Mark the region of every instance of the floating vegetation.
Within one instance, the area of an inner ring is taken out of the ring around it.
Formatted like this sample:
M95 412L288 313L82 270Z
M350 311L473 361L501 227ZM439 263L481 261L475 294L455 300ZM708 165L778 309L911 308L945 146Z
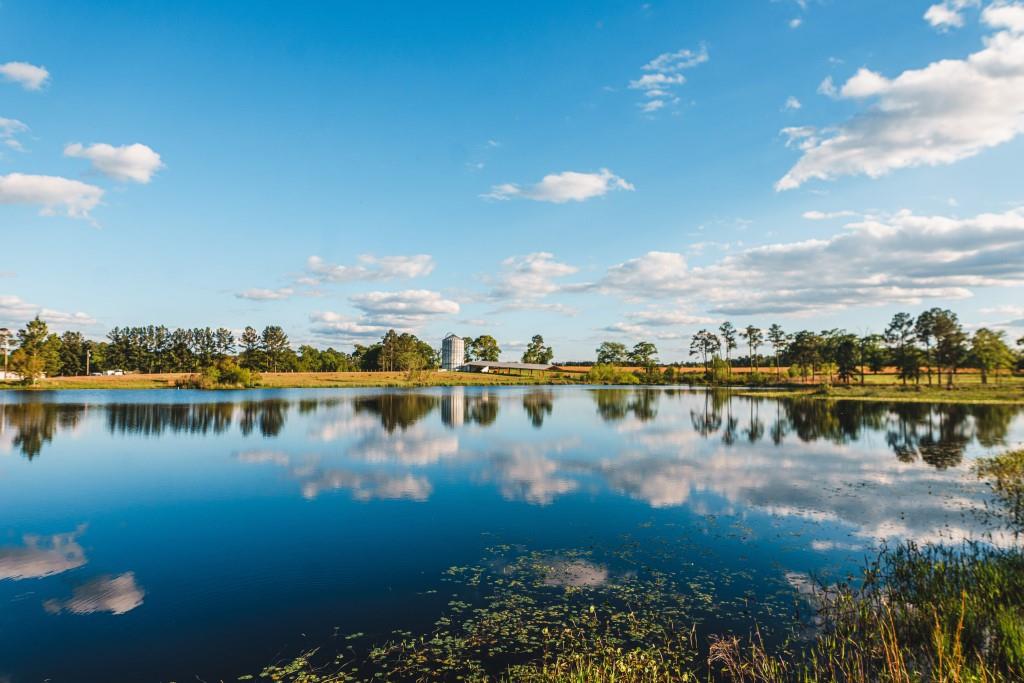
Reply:
M855 683L994 682L1024 680L1024 556L1019 545L1003 548L974 541L952 546L922 546L908 542L885 548L854 577L828 585L797 572L782 572L778 579L749 570L717 574L686 561L695 551L705 555L712 551L682 538L675 541L629 539L615 552L584 551L530 552L503 545L492 548L479 565L447 569L443 580L452 586L451 601L431 632L420 636L401 631L382 644L360 633L346 637L346 652L330 660L312 652L263 670L261 678L296 683L338 683L350 681L523 681L530 683L651 683L725 681L740 683L829 682ZM1010 527L1020 531L1024 504L1024 450L980 461L975 471L989 481ZM738 520L728 535L749 533ZM710 529L718 520L706 517Z
M452 585L452 599L431 633L417 637L407 633L382 644L371 644L361 655L351 646L331 663L322 662L314 652L263 671L262 676L272 680L305 683L375 680L399 681L438 680L549 680L550 674L590 681L595 666L619 681L688 681L700 667L698 624L711 615L731 614L739 624L756 615L768 620L784 614L791 618L794 593L781 581L775 594L752 602L750 592L734 591L733 580L717 582L711 574L701 571L677 573L638 564L632 560L633 544L601 558L594 551L524 552L505 545L492 548L480 565L450 568L442 579ZM735 580L749 582L754 576L744 572Z

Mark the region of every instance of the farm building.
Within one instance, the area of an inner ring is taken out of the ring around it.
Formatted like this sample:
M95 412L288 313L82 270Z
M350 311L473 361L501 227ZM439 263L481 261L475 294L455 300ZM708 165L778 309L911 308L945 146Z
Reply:
M532 374L535 372L541 372L555 370L556 366L552 365L510 362L472 361L463 364L458 369L464 372L497 373L504 374Z
M454 334L449 334L442 340L441 369L445 371L454 371L459 369L465 361L465 340Z

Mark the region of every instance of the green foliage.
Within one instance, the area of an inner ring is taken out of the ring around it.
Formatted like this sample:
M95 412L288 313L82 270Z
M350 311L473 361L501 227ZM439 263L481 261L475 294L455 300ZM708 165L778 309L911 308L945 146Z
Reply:
M599 364L592 367L591 369L585 376L588 383L596 384L615 385L623 385L638 384L639 380L634 374L613 365L605 364Z
M496 362L499 360L501 351L497 341L492 335L481 335L473 339L469 339L466 346L467 352L467 360L474 360Z
M202 369L201 372L178 381L176 385L181 388L210 389L229 389L252 388L259 386L261 379L259 373L239 365L231 358L223 358Z
M711 363L710 374L711 381L717 384L727 383L731 377L731 366L724 360L716 356Z
M534 335L526 350L523 354L521 359L523 363L530 363L546 365L551 363L554 356L553 350L551 346L546 346L542 335Z
M637 343L629 353L628 358L629 362L637 366L644 368L650 368L657 363L657 348L652 342L642 341Z
M987 383L990 374L995 373L996 379L1000 370L1012 370L1014 363L1014 355L1005 342L1005 331L994 331L987 328L980 328L973 334L971 349L971 354L975 364L981 371L982 383Z
M624 365L627 359L628 351L627 347L623 343L608 341L604 341L596 350L596 361L598 365Z

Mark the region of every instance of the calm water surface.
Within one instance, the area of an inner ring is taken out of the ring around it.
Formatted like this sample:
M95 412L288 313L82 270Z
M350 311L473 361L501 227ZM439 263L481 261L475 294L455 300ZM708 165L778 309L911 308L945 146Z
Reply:
M0 394L0 682L228 681L313 646L331 647L343 633L363 632L368 641L387 639L395 628L425 633L443 612L452 592L440 580L449 567L480 562L496 552L544 552L552 558L577 557L553 582L584 587L655 566L674 572L682 589L706 598L706 611L692 615L705 632L745 631L752 621L789 620L809 577L843 577L883 540L956 541L969 538L1009 541L988 525L986 488L969 474L971 459L1024 442L1024 416L1017 407L763 400L665 389L461 388L416 391L308 390L220 393L177 391Z

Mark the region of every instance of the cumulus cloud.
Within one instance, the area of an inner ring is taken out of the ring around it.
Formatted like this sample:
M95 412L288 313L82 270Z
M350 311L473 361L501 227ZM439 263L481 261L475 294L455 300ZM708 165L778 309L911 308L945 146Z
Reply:
M498 304L501 311L526 310L545 310L570 314L576 312L562 304L545 302L545 298L566 288L559 280L578 272L578 268L569 264L558 261L551 252L536 252L522 256L513 256L503 260L501 273L491 283L492 287L488 295L489 300Z
M355 265L342 265L329 263L317 255L311 256L307 261L306 270L313 282L346 282L397 279L409 279L427 276L434 271L435 263L433 257L427 254L405 255L379 257L371 255L360 255Z
M999 214L983 214L970 218L921 216L905 211L886 217L867 217L846 226L846 230L831 237L755 247L736 252L709 266L691 267L681 253L652 252L611 267L594 288L632 300L644 300L654 297L694 297L705 302L710 313L737 315L811 313L861 306L892 304L915 305L926 299L960 300L972 296L975 287L1024 285L1024 207Z
M17 151L24 151L24 148L18 139L18 135L28 132L29 127L21 121L15 119L0 117L0 141L6 146Z
M801 109L802 105L798 98L794 96L789 96L784 104L784 108L787 110L793 111Z
M102 143L85 146L79 143L75 143L65 146L64 156L89 160L95 170L110 178L120 181L130 181L144 184L149 183L155 173L164 167L160 155L148 146L140 143L118 146Z
M660 54L642 67L643 73L640 77L629 82L629 88L641 91L646 99L639 104L642 111L650 113L679 102L679 98L675 93L675 89L684 84L687 80L681 72L708 61L709 57L706 47L702 45L698 51L686 49Z
M57 176L33 175L17 173L12 173L0 176L0 204L21 204L41 206L40 215L50 215L63 214L73 218L88 218L90 211L99 204L104 194L101 188L78 181Z
M431 320L459 313L460 307L456 301L445 299L439 292L428 290L405 290L392 292L374 291L354 295L348 300L362 313L355 318L330 311L320 311L312 314L313 332L320 335L353 339L360 338L377 337L391 329L407 332L415 332Z
M50 74L46 68L28 63L13 61L0 65L0 74L5 80L19 84L26 90L40 90L48 81Z
M924 18L930 25L944 32L953 28L961 28L964 24L963 11L969 7L976 7L980 4L980 0L945 0L932 5L925 11Z
M82 312L69 313L40 306L26 301L17 296L11 295L0 295L0 322L16 325L34 319L37 315L51 325L62 326L82 326L95 324L96 320L91 316Z
M491 190L481 197L498 200L520 198L561 204L571 201L581 202L596 197L602 196L614 190L634 191L634 186L624 179L614 174L609 169L602 169L596 173L587 173L570 171L546 175L540 182L526 187L510 183L492 186Z
M283 300L291 297L294 293L294 289L287 287L275 289L252 288L235 294L236 298L258 301Z
M908 70L892 78L863 67L839 89L828 78L819 90L839 98L855 101L871 100L873 104L843 124L829 130L802 129L798 141L803 156L775 186L778 191L794 189L812 179L828 180L847 175L865 175L876 178L901 168L950 164L1012 140L1024 130L1024 4L1004 2L990 4L982 13L982 21L995 32L985 38L984 48L963 59L944 59L921 68Z
M126 572L116 576L104 575L87 581L73 590L72 597L64 601L50 600L43 604L48 613L54 614L65 612L76 614L89 614L105 612L115 615L122 615L135 609L143 604L145 592L137 583L133 572Z

